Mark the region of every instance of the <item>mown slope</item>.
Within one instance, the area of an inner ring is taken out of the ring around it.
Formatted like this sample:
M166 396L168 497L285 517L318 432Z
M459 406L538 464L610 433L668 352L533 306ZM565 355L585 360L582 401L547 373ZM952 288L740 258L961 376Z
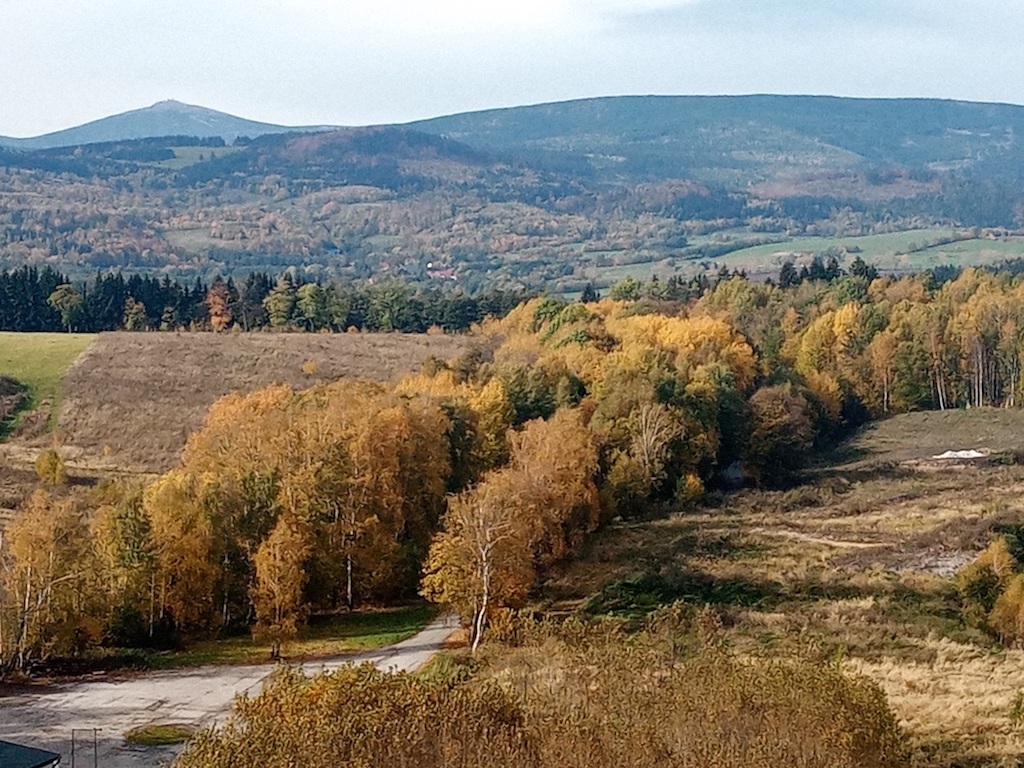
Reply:
M32 410L24 424L17 425L12 423L7 426L18 426L24 432L44 432L49 420L60 411L62 389L61 382L68 368L93 340L95 336L88 334L46 333L31 334L0 332L0 376L8 377L22 384L26 389L27 399L22 405ZM0 424L0 436L4 435L4 428Z
M458 356L469 347L469 338L452 336L381 334L256 334L248 335L103 333L69 370L64 383L65 397L58 428L65 443L65 454L80 464L159 472L176 465L188 435L199 427L209 406L218 398L233 391L249 391L280 381L299 389L346 376L386 381L417 369L429 355L445 360Z

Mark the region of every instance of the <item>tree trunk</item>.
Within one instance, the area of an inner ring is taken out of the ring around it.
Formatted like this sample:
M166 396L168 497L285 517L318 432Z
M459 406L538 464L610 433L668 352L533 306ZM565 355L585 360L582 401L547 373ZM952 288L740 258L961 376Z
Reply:
M26 576L25 597L22 616L20 618L20 623L18 645L18 669L23 669L25 662L25 649L27 644L28 626L28 621L30 606L31 582L32 565L29 565Z
M477 614L473 636L473 640L471 653L475 654L481 641L483 632L486 625L486 618L489 602L490 580L490 571L489 552L483 553L482 564L482 598L480 608Z
M151 574L150 583L150 595L149 618L149 622L148 635L151 640L154 636L155 614L155 587L156 575L154 570Z
M346 600L347 606L350 611L354 610L353 576L353 562L351 554L348 554L346 558Z

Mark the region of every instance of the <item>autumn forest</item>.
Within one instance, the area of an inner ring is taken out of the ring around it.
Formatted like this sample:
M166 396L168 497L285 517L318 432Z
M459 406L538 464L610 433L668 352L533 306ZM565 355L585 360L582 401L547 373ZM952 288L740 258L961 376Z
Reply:
M855 277L809 280L785 287L724 277L691 302L666 300L658 283L621 285L613 297L587 303L535 298L473 329L474 350L451 362L434 360L393 386L345 380L299 392L280 386L224 398L212 408L202 429L190 438L180 466L147 486L111 481L86 492L63 488L60 457L45 451L37 468L52 487L36 492L6 531L2 576L4 665L11 666L104 643L165 645L241 627L284 642L312 612L421 595L459 611L477 644L508 610L522 607L545 575L572 556L605 520L643 517L660 506L698 504L707 491L742 484L783 485L821 448L868 420L907 410L1019 405L1024 347L1023 284L1016 278L970 269L941 286L925 278Z

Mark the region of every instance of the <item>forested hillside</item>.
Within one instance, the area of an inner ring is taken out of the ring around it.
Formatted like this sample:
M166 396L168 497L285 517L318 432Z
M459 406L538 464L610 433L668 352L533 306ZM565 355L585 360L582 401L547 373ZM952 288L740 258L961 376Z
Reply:
M912 272L926 265L993 262L1024 253L1017 231L1022 221L1021 107L922 100L870 101L802 97L632 98L590 100L454 116L416 124L298 134L233 135L229 145L219 133L134 138L139 132L102 142L34 149L0 148L0 269L49 267L77 283L112 270L211 282L218 275L241 283L250 272L292 272L295 281L378 281L390 278L472 294L486 287L580 293L588 283L604 288L625 277L714 274L724 266L763 276L774 275L787 257L805 262L832 249L848 262L855 253L889 271ZM872 240L905 231L905 239Z
M754 95L750 96L629 96L588 99L460 114L412 123L411 127L493 150L515 150L525 156L555 160L559 155L573 156L597 175L623 175L648 178L682 177L713 183L784 181L799 184L800 178L884 168L905 168L920 171L923 178L954 166L996 183L1012 183L1021 176L1024 158L1018 137L1024 125L1024 107L1006 104L989 104L927 99L862 99L810 96Z

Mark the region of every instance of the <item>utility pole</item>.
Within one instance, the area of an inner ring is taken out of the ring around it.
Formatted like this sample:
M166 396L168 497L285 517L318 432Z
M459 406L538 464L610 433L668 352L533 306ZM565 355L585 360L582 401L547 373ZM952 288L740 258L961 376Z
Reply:
M91 731L92 735L93 757L93 768L98 768L98 728L83 728L75 729L73 728L71 732L71 768L77 768L76 763L76 734L82 732L87 733Z

